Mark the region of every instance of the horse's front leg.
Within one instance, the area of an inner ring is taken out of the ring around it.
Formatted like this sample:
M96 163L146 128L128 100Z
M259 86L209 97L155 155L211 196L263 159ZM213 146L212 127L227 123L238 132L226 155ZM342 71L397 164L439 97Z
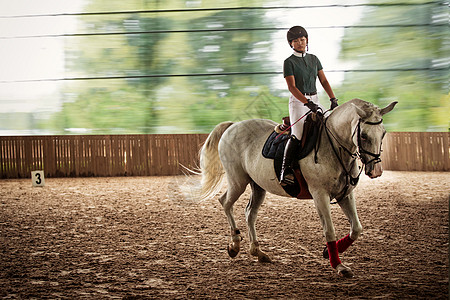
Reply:
M350 232L347 236L343 238L338 241L338 247L339 253L343 253L359 236L362 232L362 227L357 213L355 197L354 197L353 190L349 195L343 198L339 203L341 208L348 219L351 225Z
M360 235L362 232L362 227L357 213L356 206L355 197L352 191L348 196L344 197L339 203L340 206L349 221L351 226L349 234L337 241L337 245L338 253L344 253L353 243ZM329 259L329 252L328 247L325 247L323 254L324 258Z
M343 238L337 241L338 252L341 253L345 252L359 236L362 232L362 227L360 223L356 208L356 204L355 199L353 192L351 192L348 196L344 197L339 203L340 206L349 221L351 226L349 234ZM327 248L325 248L323 253L324 257L328 259L329 257Z
M324 193L322 194L318 193L314 193L313 196L316 208L318 212L321 222L324 234L327 244L327 248L329 256L330 263L333 268L337 270L338 274L349 278L353 277L353 273L350 268L342 264L340 260L338 250L335 231L331 216L330 199L328 194Z

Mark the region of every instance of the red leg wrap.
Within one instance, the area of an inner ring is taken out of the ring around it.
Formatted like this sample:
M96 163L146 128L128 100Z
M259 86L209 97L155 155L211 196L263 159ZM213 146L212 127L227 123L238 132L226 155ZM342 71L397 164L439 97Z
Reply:
M329 254L330 263L333 268L336 268L341 262L339 258L338 250L336 241L332 241L334 242L327 242L327 246Z
M348 235L343 238L337 241L337 248L339 253L342 253L355 241L351 239L349 235Z

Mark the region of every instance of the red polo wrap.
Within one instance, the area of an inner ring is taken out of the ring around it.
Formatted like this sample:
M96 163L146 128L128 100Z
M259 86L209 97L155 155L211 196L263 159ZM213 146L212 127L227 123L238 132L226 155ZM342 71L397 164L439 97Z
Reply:
M339 258L337 243L336 241L331 241L333 242L327 242L327 246L329 255L330 263L333 268L336 268L341 262Z
M337 241L337 248L339 253L342 253L355 241L351 239L349 235L348 235L343 238Z

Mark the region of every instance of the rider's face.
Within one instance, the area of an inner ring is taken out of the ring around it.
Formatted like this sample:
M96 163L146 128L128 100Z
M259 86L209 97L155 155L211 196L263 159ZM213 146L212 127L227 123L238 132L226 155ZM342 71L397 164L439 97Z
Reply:
M301 52L305 52L307 43L307 38L305 37L302 37L295 39L291 41L291 45L296 51Z

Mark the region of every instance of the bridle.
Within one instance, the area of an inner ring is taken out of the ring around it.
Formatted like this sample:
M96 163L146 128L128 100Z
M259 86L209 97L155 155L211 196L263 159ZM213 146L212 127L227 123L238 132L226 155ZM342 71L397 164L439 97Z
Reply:
M378 125L382 123L383 119L377 122L363 121L365 120L359 119L359 120L355 130L352 135L352 139L356 133L357 135L357 143L358 143L356 152L352 153L333 133L327 126L327 118L323 119L322 123L333 151L344 171L346 176L346 184L341 197L335 201L339 202L343 199L349 189L350 185L355 186L357 185L360 176L363 170L363 168L360 169L359 174L355 177L352 176L350 172L357 158L359 158L365 167L369 164L373 162L375 164L381 162L381 144L380 146L380 150L378 154L370 152L363 148L362 144L361 129L361 123L369 125ZM338 152L332 140L332 136L339 146L339 152L343 150L349 154L353 159L350 165L350 171L348 170L343 161L342 157ZM369 155L373 157L371 160L367 161L361 154ZM318 144L315 150L315 161L317 164L317 160Z
M355 130L352 135L352 139L356 133L357 135L357 151L353 153L345 146L339 140L328 127L326 123L327 119L323 120L323 125L326 131L328 138L333 149L341 164L343 164L341 157L337 152L336 148L332 142L331 137L338 143L341 149L345 150L351 157L355 158L359 158L365 166L372 162L377 163L381 162L381 144L380 147L379 153L374 153L367 150L363 148L362 142L361 131L361 123L369 125L380 125L383 121L383 119L377 122L364 121L360 118ZM361 154L366 154L373 157L371 160L367 161Z

